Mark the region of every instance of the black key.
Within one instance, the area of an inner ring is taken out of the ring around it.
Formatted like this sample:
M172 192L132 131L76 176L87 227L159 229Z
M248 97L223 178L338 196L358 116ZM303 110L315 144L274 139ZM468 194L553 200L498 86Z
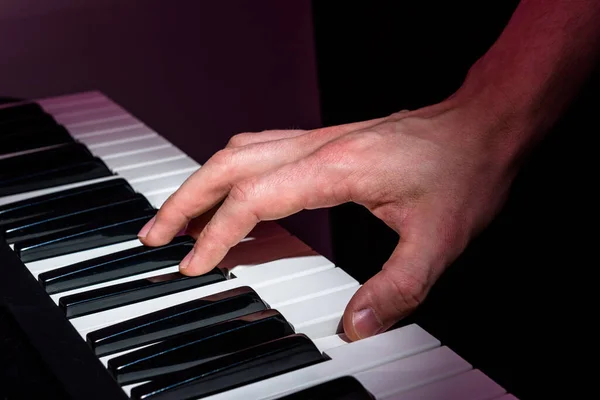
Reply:
M56 126L28 132L14 132L10 134L0 135L0 154L8 154L62 144L70 143L75 141L68 131L62 126L56 125Z
M97 356L103 356L163 340L196 329L269 308L254 290L247 286L233 289L170 307L125 321L88 333L87 341Z
M202 398L285 373L307 367L328 360L304 334L294 334L227 355L185 370L160 376L149 382L133 388L131 392L131 398L136 400L147 399L157 400L162 399L195 399Z
M104 191L89 191L68 201L63 200L58 204L41 204L42 208L39 212L47 211L41 215L32 214L25 216L19 221L0 225L0 232L2 232L7 243L11 244L15 242L36 237L53 232L57 232L75 227L102 217L103 208L112 207L125 202L137 202L141 204L148 202L143 196L132 191L126 191L124 187L113 186Z
M14 250L24 263L77 252L127 241L137 239L137 233L158 211L148 204L144 206L134 203L120 205L111 210L106 209L104 218L91 221L79 226L31 239L21 241L14 243Z
M4 140L6 137L16 135L39 132L59 126L59 125L51 115L47 114L41 114L41 115L26 119L17 119L5 122L0 124L0 140Z
M19 224L26 224L41 220L46 217L53 216L69 211L77 211L93 207L102 203L110 203L134 197L135 192L126 180L118 178L57 192L35 197L5 205L0 207L0 230L4 231Z
M110 176L112 173L100 159L93 156L85 146L79 143L72 143L53 148L8 158L0 159L0 196L4 196L92 179Z
M124 385L153 379L158 376L183 370L211 360L218 357L276 339L295 334L294 329L278 311L269 309L233 319L189 332L108 360L108 369L119 384Z
M0 183L6 186L0 186L0 197L59 186L74 183L95 179L107 177L113 175L103 161L97 158L91 161L49 170L44 172L8 183Z
M40 274L38 278L48 294L53 294L139 274L177 265L193 248L195 241L191 236L181 236L173 239L169 244L157 247L140 246L69 265Z
M199 276L187 276L176 272L122 283L86 291L59 298L59 305L68 318L72 318L151 299L190 289L208 285L226 280L225 274L219 268L215 268L209 272Z
M4 238L8 244L12 244L58 234L67 231L71 233L79 229L94 225L100 222L110 221L117 222L128 219L130 214L151 208L151 206L146 198L140 194L135 194L133 198L118 201L113 203L108 202L104 202L92 208L72 212L68 210L64 213L40 219L31 223L22 224L18 224L13 228L5 229Z
M93 160L94 156L86 146L80 143L76 142L54 148L3 159L0 160L0 182L8 182L23 177L36 174L46 170L56 168L73 165L79 163Z
M305 389L301 391L278 398L278 400L376 400L375 396L370 393L354 376L343 376Z
M0 110L0 124L5 123L9 121L25 119L34 118L38 116L47 114L39 104L35 103L29 103L25 104L15 105L14 106L2 108Z

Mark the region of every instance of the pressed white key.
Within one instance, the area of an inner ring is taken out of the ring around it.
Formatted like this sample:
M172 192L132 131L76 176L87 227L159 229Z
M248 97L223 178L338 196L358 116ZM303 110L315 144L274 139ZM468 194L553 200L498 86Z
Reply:
M182 173L190 173L199 168L199 164L189 157L185 157L168 160L163 160L149 165L145 165L135 168L127 168L118 170L119 175L126 179L131 185L144 181L153 180L157 178L175 175Z
M88 124L79 124L75 126L66 125L65 126L71 135L77 139L107 134L117 131L132 129L139 127L145 126L142 122L131 116L125 114L124 118L101 121L92 121Z
M403 392L471 370L472 366L445 345L437 348L373 368L354 375L363 385L371 393L378 399L382 399L398 393Z
M312 251L305 244L295 237L290 235L284 236L280 235L280 231L274 230L270 231L264 230L260 239L250 239L252 244L244 242L242 252L238 251L239 247L234 247L226 257L224 264L231 262L232 264L237 259L245 260L256 259L255 254L259 257L264 257L265 262L277 259L301 254L308 255ZM113 285L131 281L179 271L179 265L174 265L162 269L134 275L92 285L64 292L53 294L50 296L57 305L60 297L66 296ZM235 271L235 267L231 270Z
M281 259L255 266L243 276L238 276L237 278L207 286L193 289L180 293L164 296L159 299L154 299L72 319L71 323L84 338L88 332L141 315L169 307L230 289L242 286L249 286L258 291L263 287L277 283L281 284L285 281L321 271L326 269L333 268L333 264L321 256L300 256Z
M160 136L156 135L139 140L134 142L122 143L115 145L100 147L90 150L94 155L102 158L104 162L108 164L111 160L115 161L124 157L128 157L124 161L142 153L155 152L159 150L173 149L176 150L178 155L185 156L185 154L175 147L169 142ZM129 160L128 164L137 165Z
M318 297L314 296L302 302L295 302L286 306L272 305L287 319L297 321L301 321L294 325L295 331L304 333L312 339L326 337L337 333L341 333L341 320L345 309L348 303L359 287L358 283L356 282L350 285L344 285L345 289L337 291L327 290L320 293L328 293ZM259 295L270 305L268 293L263 295L260 290L256 290ZM335 269L343 271L339 268Z
M350 375L434 348L440 345L439 341L420 327L412 324L364 339L335 347L325 352L331 359L324 362L274 377L230 390L210 397L211 400L254 399L273 399L346 375Z
M382 398L381 400L421 400L425 399L432 400L491 400L507 392L504 389L479 370L475 369L464 373L405 392Z
M178 189L194 171L190 170L190 171L183 172L150 180L145 180L132 183L132 187L137 191L146 195L150 195L167 192L171 193Z
M147 127L143 126L141 127L136 127L131 129L115 131L101 135L92 136L90 137L78 138L85 146L91 150L102 147L126 143L159 135Z

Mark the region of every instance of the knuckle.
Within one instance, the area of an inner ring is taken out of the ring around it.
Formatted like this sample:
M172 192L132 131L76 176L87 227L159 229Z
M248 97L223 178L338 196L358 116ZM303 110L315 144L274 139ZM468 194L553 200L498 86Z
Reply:
M356 160L358 155L364 155L370 149L379 145L382 139L382 134L374 131L364 131L348 134L336 140L331 142L322 149L321 156L330 161L340 162L349 161L351 162Z
M257 195L258 191L258 185L254 179L250 179L238 183L233 186L230 191L229 196L233 201L240 203L245 203L249 201Z
M240 133L232 136L229 140L226 147L228 148L235 147L239 147L243 146L247 143L249 138L252 135L249 133Z
M234 164L236 152L231 148L225 148L218 151L212 156L210 161L214 165L224 168Z

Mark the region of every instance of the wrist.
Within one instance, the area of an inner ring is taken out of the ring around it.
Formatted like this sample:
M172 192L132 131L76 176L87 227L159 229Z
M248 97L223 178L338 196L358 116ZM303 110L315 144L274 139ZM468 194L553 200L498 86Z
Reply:
M498 162L514 167L518 167L531 149L539 141L554 122L550 119L548 110L542 109L540 103L536 101L536 95L527 87L520 87L520 83L507 84L501 81L486 80L478 76L472 76L467 78L463 84L448 101L464 121L472 121L468 130L468 135L475 135L483 151Z

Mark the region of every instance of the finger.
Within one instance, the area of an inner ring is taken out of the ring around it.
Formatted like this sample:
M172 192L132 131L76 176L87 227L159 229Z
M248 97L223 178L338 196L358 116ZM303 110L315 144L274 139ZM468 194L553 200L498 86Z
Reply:
M192 220L214 206L226 196L231 187L245 178L258 175L282 165L295 161L339 137L351 132L378 124L386 118L382 118L356 123L329 127L291 138L251 144L247 146L227 148L217 153L203 166L184 182L182 186L172 195L166 201L155 216L140 230L138 237L145 245L157 246L166 244Z
M423 253L421 246L400 242L390 258L381 271L366 282L355 294L348 304L344 313L343 321L344 331L351 340L357 340L375 335L384 331L414 311L424 299L430 287L429 262L428 255Z
M258 222L283 218L302 210L336 205L348 201L349 195L336 189L336 184L342 184L344 177L339 170L322 164L316 156L310 156L295 163L286 165L277 170L235 186L199 236L193 249L180 264L181 272L187 275L197 275L209 271L223 259L229 250L243 239L255 227Z
M221 203L219 203L209 210L195 218L190 221L187 225L184 231L186 235L188 235L196 239L215 213Z
M186 180L164 203L155 216L142 228L138 234L139 239L146 245L155 246L163 245L171 241L175 234L187 226L189 222L214 207L223 200L231 188L238 182L248 177L262 174L269 170L293 161L315 150L319 143L315 141L305 141L301 142L291 139L273 142L257 143L241 148L234 148L221 150Z

